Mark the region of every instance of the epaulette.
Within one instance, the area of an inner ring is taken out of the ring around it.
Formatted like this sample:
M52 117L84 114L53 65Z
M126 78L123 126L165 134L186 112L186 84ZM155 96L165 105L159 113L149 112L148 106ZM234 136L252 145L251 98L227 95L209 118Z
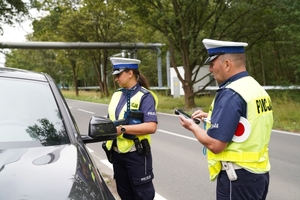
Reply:
M141 87L140 91L145 94L150 92L150 91L143 87Z

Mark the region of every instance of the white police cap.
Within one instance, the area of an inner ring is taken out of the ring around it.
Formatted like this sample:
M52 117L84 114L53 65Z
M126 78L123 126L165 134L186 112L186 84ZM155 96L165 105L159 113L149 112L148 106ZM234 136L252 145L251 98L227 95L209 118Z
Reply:
M138 69L138 63L139 65L141 61L136 59L127 58L117 57L111 57L110 60L113 66L113 71L111 75L115 75L120 73L124 71L126 69Z
M248 44L243 42L238 42L224 41L208 39L203 39L203 43L208 52L209 56L204 63L205 64L209 63L215 59L220 55L225 54L229 54L244 53L245 51L244 47L248 46Z

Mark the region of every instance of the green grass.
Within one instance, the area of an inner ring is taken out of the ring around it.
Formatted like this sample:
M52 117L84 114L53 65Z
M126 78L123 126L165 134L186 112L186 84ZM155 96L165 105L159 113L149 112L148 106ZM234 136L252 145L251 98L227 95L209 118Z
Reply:
M287 131L296 132L300 133L300 114L299 110L300 106L300 101L296 101L289 99L284 98L280 99L278 98L274 98L273 101L274 122L274 129Z
M269 92L272 100L273 105L274 121L273 129L294 132L300 133L300 115L299 111L300 105L300 96L299 91L295 90L296 91L273 91ZM105 97L101 96L99 92L91 91L79 91L79 96L76 96L74 91L67 91L63 90L62 92L65 98L100 103L104 104L108 104L110 100L110 97ZM158 107L157 111L165 113L174 113L174 108L184 108L184 97L176 98L169 96L163 95L158 93ZM195 98L195 102L197 106L197 108L190 110L186 110L186 112L191 114L194 110L200 108L204 111L208 111L208 109L214 97L207 96L203 96Z

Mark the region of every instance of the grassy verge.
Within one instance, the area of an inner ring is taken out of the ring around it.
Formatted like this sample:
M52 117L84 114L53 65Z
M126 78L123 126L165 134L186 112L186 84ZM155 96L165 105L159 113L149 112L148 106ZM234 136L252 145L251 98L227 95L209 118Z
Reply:
M272 99L274 116L274 122L273 129L294 132L300 133L300 115L298 110L300 107L300 96L299 91L295 90L296 91L270 91L269 93ZM62 91L65 98L100 103L104 104L108 104L110 100L110 97L102 97L99 92L91 91L80 91L78 96L76 96L74 91L66 91ZM173 98L172 96L157 94L159 101L158 108L158 112L170 113L174 113L174 108L184 108L184 97L177 98ZM197 106L197 108L201 108L202 110L207 111L213 98L214 97L206 96L195 98L195 102ZM194 111L192 110L186 112L191 113Z

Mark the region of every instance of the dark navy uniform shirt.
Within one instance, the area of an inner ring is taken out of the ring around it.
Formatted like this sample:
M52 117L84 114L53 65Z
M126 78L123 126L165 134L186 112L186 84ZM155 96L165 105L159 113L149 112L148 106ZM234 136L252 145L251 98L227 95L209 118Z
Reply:
M146 94L144 94L141 100L140 106L139 109L141 111L144 113L144 122L156 122L157 124L157 118L155 106L155 102L154 98L150 92L145 90ZM117 107L116 110L116 119L120 118L119 117L119 114L120 112L123 107L127 102L126 94L123 92ZM144 90L138 82L133 88L130 89L134 90L131 92L131 97L135 95L138 91L143 90Z
M244 71L237 74L231 77L225 81L220 85L215 98L213 111L211 118L211 127L207 130L207 134L211 137L218 140L225 142L231 142L238 125L241 116L246 118L247 110L247 105L243 98L237 93L231 89L225 87L232 82L246 76L249 76L248 72Z

